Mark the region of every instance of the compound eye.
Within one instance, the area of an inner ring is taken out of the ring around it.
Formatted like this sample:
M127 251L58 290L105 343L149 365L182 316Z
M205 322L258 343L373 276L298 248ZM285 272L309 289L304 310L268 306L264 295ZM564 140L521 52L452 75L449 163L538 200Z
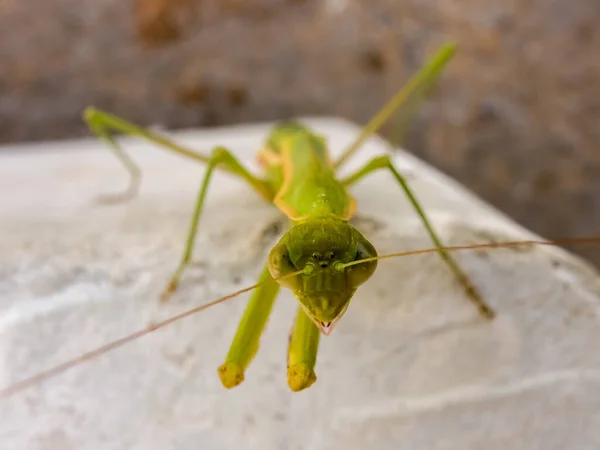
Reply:
M297 271L298 269L291 263L289 252L286 244L282 243L278 243L269 253L268 262L269 271L274 278L287 275ZM294 289L296 285L296 281L297 277L290 277L277 281L282 285Z
M377 266L377 260L376 260L354 265L347 268L347 274L350 284L355 288L366 282L373 274ZM371 243L361 236L357 248L357 253L354 260L357 261L368 258L377 256L377 252Z

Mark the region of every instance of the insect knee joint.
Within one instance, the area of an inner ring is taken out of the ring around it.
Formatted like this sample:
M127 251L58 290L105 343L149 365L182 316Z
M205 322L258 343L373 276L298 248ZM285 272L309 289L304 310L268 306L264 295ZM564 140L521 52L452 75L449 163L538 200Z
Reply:
M96 119L99 114L99 112L95 107L89 106L84 109L84 110L82 114L84 120L88 123L92 122Z
M389 156L390 155L380 155L382 156L375 157L372 161L373 166L380 168L384 168L390 166L391 164L391 160Z
M212 151L212 152L211 156L213 160L220 162L222 162L230 159L230 154L228 150L223 147L215 147Z

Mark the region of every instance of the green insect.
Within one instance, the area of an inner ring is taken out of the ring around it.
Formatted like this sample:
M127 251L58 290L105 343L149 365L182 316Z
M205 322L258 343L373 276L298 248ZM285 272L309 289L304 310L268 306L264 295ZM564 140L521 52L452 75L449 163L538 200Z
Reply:
M254 289L224 363L217 370L224 387L231 388L244 381L244 373L258 349L259 341L281 286L291 290L299 302L296 318L289 338L287 379L291 390L298 391L307 388L316 381L315 368L320 336L330 334L347 309L356 290L372 276L381 258L372 244L348 222L357 209L356 201L348 192L349 188L376 171L385 170L393 176L410 201L432 240L436 251L464 288L466 294L483 317L492 319L494 314L442 243L406 181L394 166L388 156L377 157L355 172L344 178L338 177L338 170L360 147L369 136L377 132L396 110L410 98L424 96L455 52L455 45L449 44L442 47L437 53L389 102L372 120L349 148L333 162L324 139L298 123L284 123L275 127L258 154L259 162L264 170L261 176L252 175L226 148L218 147L208 156L183 147L160 135L93 108L87 108L83 116L93 132L105 140L130 173L130 185L126 192L108 200L121 202L137 193L141 174L136 164L122 150L111 133L116 132L143 138L172 151L205 164L207 168L197 199L182 258L161 298L164 302L176 290L183 275L192 258L192 251L206 195L215 169L224 170L248 183L253 190L284 213L290 219L290 227L271 251L258 284L135 333L0 392L7 395L89 359L183 317L242 293Z
M130 172L132 181L127 195L134 194L139 184L139 169L120 148L108 130L146 138L158 144L207 164L207 168L197 200L183 256L163 296L163 301L175 291L192 257L192 251L206 195L215 169L223 169L247 182L257 193L284 213L290 219L290 227L271 251L260 280L283 276L277 283L269 283L259 286L252 295L225 361L217 370L224 387L231 388L243 382L244 374L258 347L258 343L281 285L291 290L299 301L298 313L290 336L288 356L288 384L294 392L309 387L316 379L314 370L320 334L329 335L344 314L357 288L368 280L376 269L377 261L372 259L361 264L348 265L378 255L371 243L348 223L358 207L347 189L376 170L387 170L392 174L411 202L443 259L464 287L468 295L483 316L491 319L494 315L450 254L446 251L422 208L405 180L387 156L375 158L347 178L340 179L337 174L339 167L353 155L367 136L377 131L388 117L409 97L431 86L455 51L454 45L445 45L434 57L389 103L375 118L351 147L336 162L332 161L324 138L295 123L284 123L275 127L257 156L264 172L260 178L251 173L226 148L216 147L208 157L182 148L163 138L95 109L86 109L85 118L91 129L108 143Z

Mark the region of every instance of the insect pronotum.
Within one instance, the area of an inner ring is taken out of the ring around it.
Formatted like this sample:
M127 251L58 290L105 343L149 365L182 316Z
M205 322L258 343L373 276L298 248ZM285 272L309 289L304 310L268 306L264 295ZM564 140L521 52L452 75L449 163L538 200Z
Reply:
M0 390L0 397L6 397L169 324L246 292L253 291L224 363L217 369L220 379L225 388L232 388L244 381L244 373L258 348L259 341L281 286L290 289L298 299L299 306L289 339L287 369L288 386L295 392L309 387L316 381L315 368L320 335L329 335L344 314L357 288L371 277L381 259L436 252L463 288L466 296L484 319L493 320L495 312L485 301L449 251L513 246L583 244L600 242L600 237L578 238L555 241L523 241L452 247L444 246L406 181L387 156L376 157L347 177L340 178L337 171L360 147L369 136L377 132L399 107L408 100L423 96L432 86L455 51L455 45L447 44L398 92L366 126L350 147L334 162L331 157L324 138L297 123L283 123L275 127L257 155L264 172L259 176L253 174L225 148L217 147L208 156L179 145L153 131L138 127L117 117L93 108L85 109L84 117L92 131L105 141L130 173L130 185L126 191L105 201L123 201L137 194L141 174L139 168L121 148L111 133L116 132L143 138L153 143L202 163L207 167L197 199L182 258L160 299L165 302L175 292L187 266L190 262L205 198L214 170L220 169L240 178L267 201L283 212L290 219L290 226L270 252L267 262L256 284L142 329L48 370ZM388 171L409 199L434 244L434 248L379 256L373 245L348 223L357 208L356 201L348 192L348 188L378 170Z

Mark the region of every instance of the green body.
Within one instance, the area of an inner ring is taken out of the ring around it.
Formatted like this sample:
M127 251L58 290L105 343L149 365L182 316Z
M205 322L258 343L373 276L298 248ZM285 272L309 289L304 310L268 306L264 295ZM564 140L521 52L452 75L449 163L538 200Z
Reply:
M329 334L347 307L349 301L359 285L366 281L375 270L376 262L345 268L342 264L377 255L373 246L355 229L347 222L354 211L356 202L349 194L345 185L337 177L324 139L298 124L283 124L275 128L260 155L266 174L266 181L275 193L273 203L291 219L291 226L271 252L269 258L269 269L272 276L276 277L300 270L305 272L281 282L294 292L304 310L324 334Z
M377 170L387 170L406 194L427 230L441 257L462 284L470 298L484 316L492 318L493 312L485 303L452 257L445 249L404 178L395 168L388 155L375 158L345 179L338 178L338 168L356 152L367 137L376 132L400 105L413 98L420 99L431 86L454 51L454 46L447 45L398 93L364 129L362 133L337 161L332 161L325 139L297 123L286 123L275 127L258 156L264 172L258 176L252 174L224 147L216 147L209 156L185 148L154 132L140 128L109 114L90 108L85 111L85 118L91 129L107 142L132 176L130 187L124 194L109 200L121 200L129 197L137 191L141 174L137 166L121 149L108 130L115 130L147 139L174 152L205 164L207 168L199 191L182 259L174 273L162 298L166 298L176 290L185 269L190 262L204 201L215 169L223 170L246 181L256 192L290 218L290 227L271 251L260 279L262 283L252 294L225 361L219 368L219 375L224 386L229 388L242 383L245 371L259 347L259 341L279 291L279 285L291 290L299 301L299 308L291 334L288 350L288 384L294 392L308 387L317 379L314 372L320 334L329 335L348 307L350 300L360 285L367 281L376 269L376 251L369 241L348 223L357 208L355 199L348 193L348 187Z
M291 123L287 123L276 126L267 141L266 147L259 153L259 159L264 166L267 184L275 193L274 204L291 219L297 221L314 217L329 216L347 220L353 213L354 199L349 195L345 186L337 180L331 162L325 139L313 133L302 125Z

